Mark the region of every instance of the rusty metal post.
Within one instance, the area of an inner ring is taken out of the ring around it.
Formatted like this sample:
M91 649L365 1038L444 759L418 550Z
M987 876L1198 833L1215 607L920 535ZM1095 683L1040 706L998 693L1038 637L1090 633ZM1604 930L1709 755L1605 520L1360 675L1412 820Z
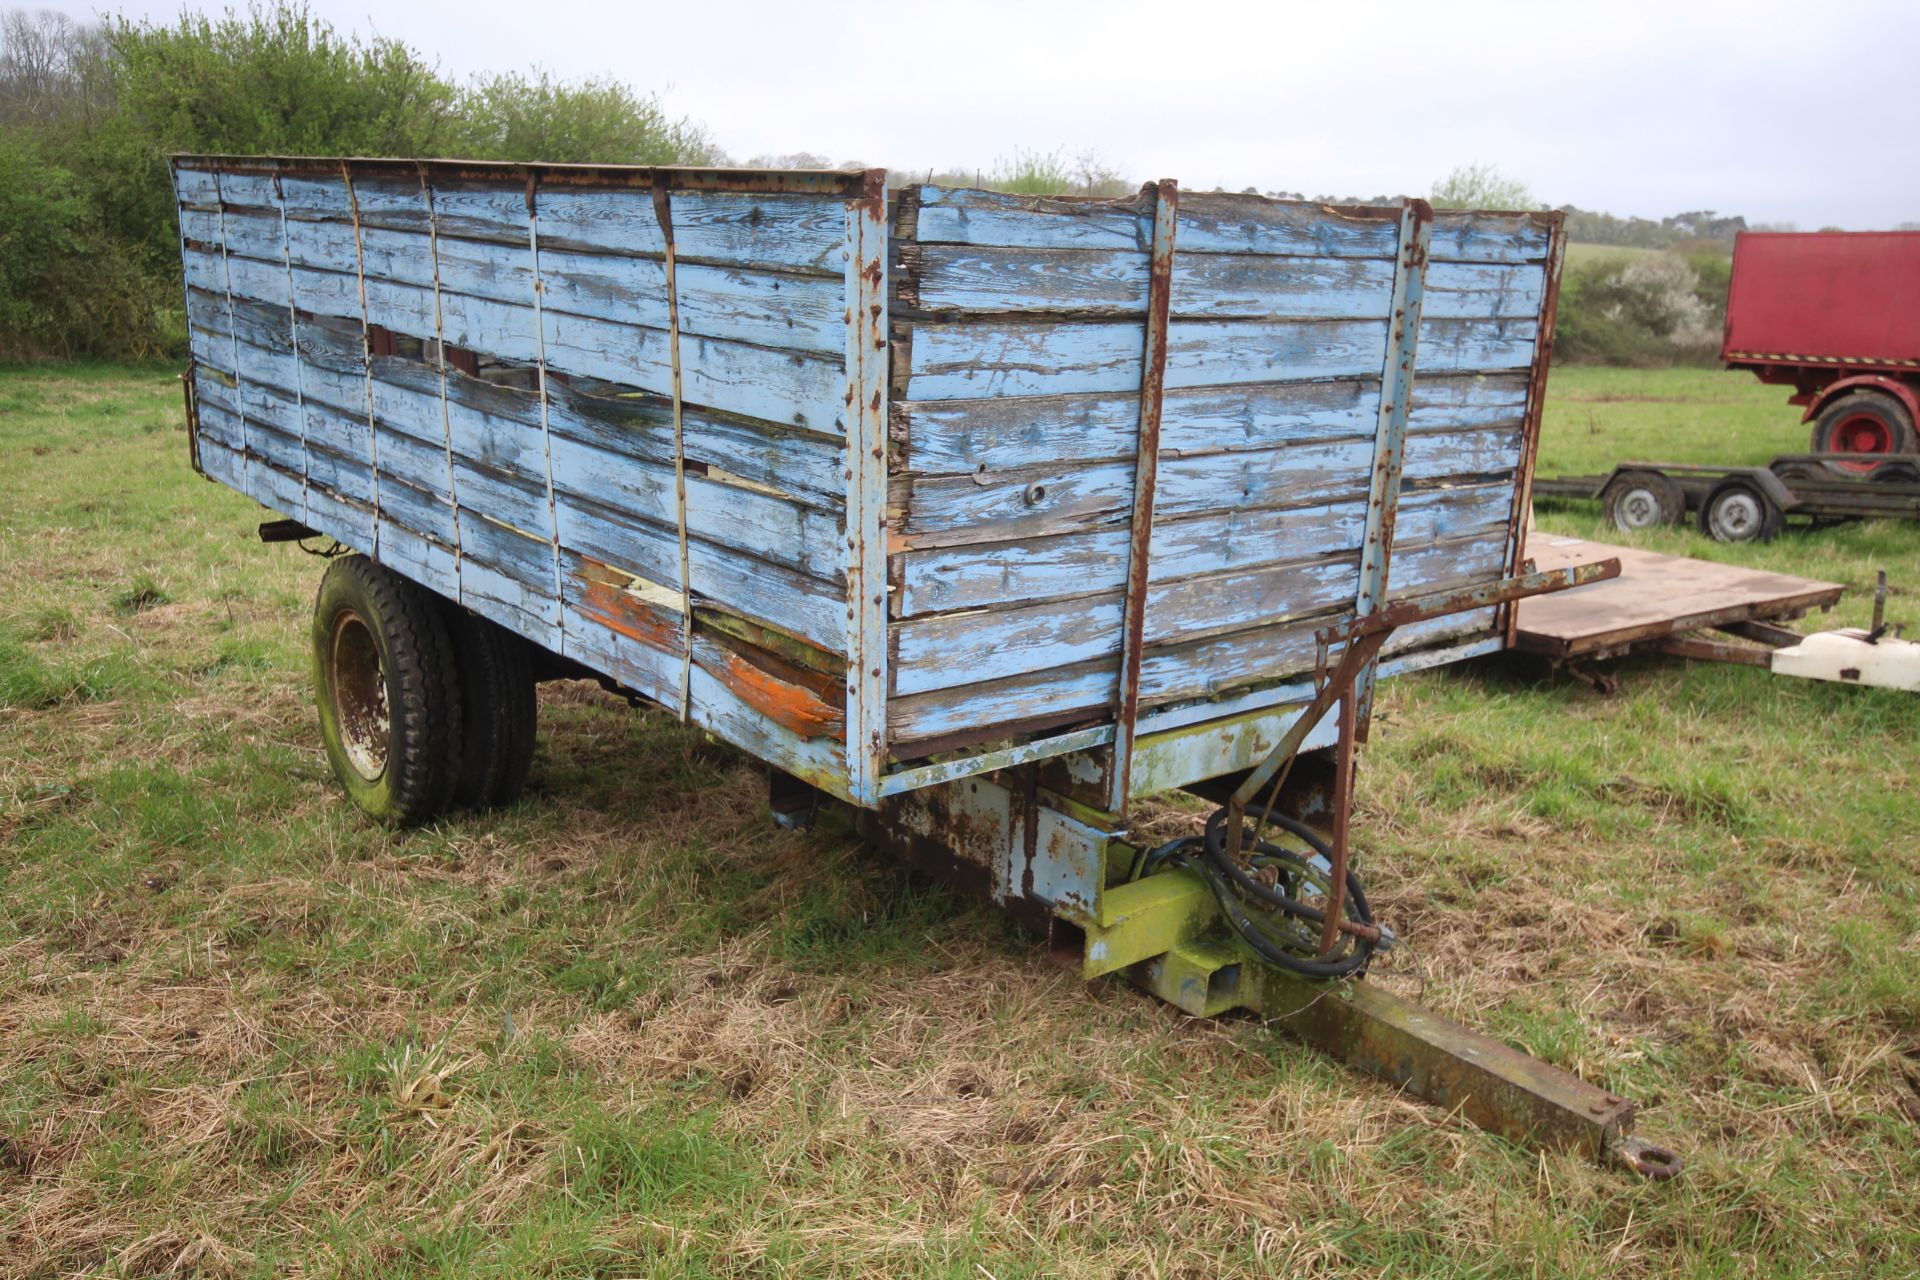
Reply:
M1349 860L1349 840L1355 755L1357 687L1347 687L1338 700L1338 736L1336 752L1329 881L1320 946L1322 957L1330 956L1340 938Z
M1139 681L1144 641L1145 615L1165 373L1179 188L1172 178L1156 183L1133 492L1121 641L1121 666L1117 689L1115 729L1109 777L1108 809L1122 815L1128 808L1131 775L1131 760L1139 710Z
M888 689L887 602L888 246L885 170L873 169L859 176L858 188L846 206L845 291L847 304L846 411L848 666L846 750L850 797L857 803L871 808L879 803L886 758Z
M683 724L689 721L691 706L691 671L693 659L693 608L687 526L687 496L683 423L683 374L675 244L670 191L663 173L656 181L651 199L663 239L664 283L668 307L674 459L675 499L681 615L680 632L682 651L678 689L678 715Z
M1382 370L1380 400L1361 560L1360 586L1355 605L1356 613L1367 614L1382 607L1388 595L1389 573L1403 471L1406 432L1409 419L1426 270L1433 223L1433 211L1426 201L1414 199L1403 202L1386 355ZM1358 734L1364 738L1371 711L1373 669L1361 673L1356 685Z
M1520 573L1525 558L1526 527L1529 516L1541 428L1546 381L1554 343L1558 300L1567 240L1563 214L1555 213L1547 215L1551 220L1548 257L1543 266L1546 279L1537 323L1534 362L1530 370L1520 456L1508 533L1506 562L1508 574ZM1508 647L1514 645L1518 630L1517 601L1507 604L1500 624Z

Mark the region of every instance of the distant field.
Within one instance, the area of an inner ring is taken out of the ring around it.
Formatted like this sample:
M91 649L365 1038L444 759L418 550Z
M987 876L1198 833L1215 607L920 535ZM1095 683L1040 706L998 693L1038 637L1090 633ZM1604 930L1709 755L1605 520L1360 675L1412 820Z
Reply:
M920 883L856 843L771 829L758 767L675 723L576 684L547 686L532 795L509 811L396 835L362 821L335 792L309 704L305 627L320 563L252 538L260 509L186 469L178 384L166 370L0 370L0 1180L0 1276L919 1277L1282 1277L1913 1277L1920 1241L1920 699L1656 659L1625 662L1613 697L1518 659L1389 681L1363 762L1355 841L1376 910L1406 938L1373 978L1641 1102L1643 1131L1684 1151L1688 1173L1662 1185L1490 1138L1246 1020L1191 1021L1116 982L1081 985L997 914ZM1542 470L1596 469L1620 454L1761 459L1805 437L1779 393L1732 374L1564 369L1551 378ZM1920 625L1920 527L1869 523L1731 549L1676 529L1642 536L1645 545L1833 578L1855 589L1833 620L1862 622L1873 569L1892 572L1895 616ZM1542 511L1546 530L1602 533L1590 504ZM1192 830L1194 806L1161 802L1141 815L1149 832Z
M1630 459L1687 462L1764 463L1781 453L1808 451L1810 429L1800 421L1801 408L1787 404L1787 389L1762 385L1748 373L1697 368L1639 370L1593 367L1562 367L1552 371L1540 463L1541 474L1608 470L1616 462Z

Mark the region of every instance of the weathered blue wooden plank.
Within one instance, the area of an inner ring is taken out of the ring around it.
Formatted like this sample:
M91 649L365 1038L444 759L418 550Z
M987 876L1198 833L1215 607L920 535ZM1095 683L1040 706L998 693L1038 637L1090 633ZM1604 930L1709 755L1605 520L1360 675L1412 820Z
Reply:
M527 539L548 543L552 542L554 517L549 507L543 482L534 476L524 474L511 476L488 468L475 466L456 456L454 485L462 510L473 510L491 521L517 531ZM552 592L551 567L549 563L546 590Z
M935 475L998 471L1054 463L1091 462L1131 456L1137 428L1138 398L1134 392L1099 395L1047 396L901 403L895 407L895 436L904 439L906 469L918 474ZM1161 404L1162 455L1282 445L1361 435L1371 430L1377 414L1377 385L1366 381L1344 380L1239 387L1178 389L1166 393Z
M423 536L412 527L383 513L379 525L377 542L383 562L449 600L457 600L460 595L458 562L454 551L442 541ZM383 505L387 491L383 481Z
M1436 261L1427 266L1422 314L1424 319L1538 319L1545 285L1544 264L1494 264Z
M1091 592L1116 591L1122 586L1128 532L1122 527L1035 539L905 552L900 555L896 613L902 617L966 608L983 608ZM1352 501L1324 506L1281 510L1234 508L1155 522L1151 539L1150 580L1156 581L1302 559L1333 551L1357 551L1364 527L1364 503ZM1474 531L1490 531L1507 523L1512 501L1511 485L1494 484L1407 493L1401 500L1395 546L1409 546Z
M902 403L896 407L894 435L905 440L907 469L931 475L1005 470L1054 463L1099 461L1130 456L1138 409L1135 394L1117 394ZM1343 381L1258 385L1230 389L1192 388L1167 392L1162 409L1162 454L1255 449L1371 434L1377 422L1378 381ZM1526 375L1417 376L1409 421L1409 431L1520 424L1525 409Z
M839 509L845 502L844 445L836 439L691 409L683 414L683 435L689 463L714 467L761 486L782 491L820 508ZM673 447L670 405L658 399L594 394L555 382L549 386L549 429L553 433L626 459L672 465ZM450 407L464 412L455 448L484 463L496 435L510 440L523 430L539 431L538 392L487 383L450 370L446 384ZM442 432L438 370L417 361L379 358L375 362L375 411L397 423L422 423L416 434L436 437Z
M919 245L909 258L908 305L934 313L1003 314L1046 312L1088 316L1145 315L1148 260L1138 252ZM1174 258L1171 314L1187 318L1372 318L1385 314L1394 273L1391 262L1372 258L1312 258L1241 254L1185 254Z
M825 196L677 191L670 194L678 256L681 260L840 275L845 201ZM665 248L652 208L651 188L592 188L545 186L536 193L542 248L659 257ZM508 180L433 183L434 215L439 236L525 245L528 214L524 182ZM354 190L363 226L425 232L428 220L417 182L356 173ZM351 211L343 182L336 178L288 175L282 179L289 215L304 220L351 220Z
M835 439L694 410L685 416L688 458L769 489L787 489L812 507L836 508L844 504L844 447ZM590 394L556 384L551 390L551 427L554 432L619 457L670 466L671 430L668 411L661 403ZM513 458L522 456L515 428L539 432L538 393L488 384L453 371L448 380L450 415L456 419L455 448L476 461L489 462L488 451L505 445ZM443 442L438 371L417 361L382 357L375 361L374 413L385 423L428 443ZM307 400L364 419L366 383L358 371L357 336L302 326L303 356L324 355L324 362L304 358L298 373ZM271 312L243 306L235 312L244 331L243 350L256 339L280 344L277 352L253 347L249 358L272 363L257 373L261 380L290 394L295 375L284 325L274 332ZM207 362L223 367L232 361L224 351L210 350ZM537 468L544 484L544 457ZM224 307L210 313L224 320Z
M1055 323L1009 322L985 324L928 324L914 327L907 400L932 400L1138 390L1143 346L1138 323ZM1176 321L1169 325L1166 387L1174 388L1377 375L1384 352L1386 324L1382 321Z
M181 203L204 208L217 208L219 201L218 179L212 169L205 167L175 165L174 178L177 197Z
M1529 383L1527 372L1450 375L1421 370L1417 366L1409 417L1409 434L1452 429L1498 426L1521 427L1525 415Z
M311 527L354 549L371 554L375 544L373 511L366 506L349 500L322 486L309 484L306 491L307 513L303 520Z
M236 454L244 454L246 450L246 438L239 415L233 412L214 395L201 391L199 398L199 415L200 433L203 439L214 441Z
M894 625L894 692L902 695L980 683L1119 654L1121 594L1115 593L1006 608L937 615ZM1149 590L1146 603L1145 644L1170 644L1208 633L1237 629L1259 622L1319 614L1353 597L1358 581L1358 555L1354 554L1157 584Z
M531 309L533 277L530 251L524 235L513 244L430 237L425 229L406 231L363 225L358 245L351 222L289 221L284 241L278 216L228 213L223 224L190 210L191 240L222 234L227 252L280 265L285 254L296 267L375 278L432 291L437 264L440 289ZM845 296L838 281L822 277L689 263L678 272L681 324L686 332L820 354L835 354L844 343ZM545 308L660 329L667 327L664 266L658 259L569 252L543 243L540 256Z
M1456 210L1436 210L1432 238L1431 257L1432 261L1501 262L1544 261L1549 250L1550 234L1544 215Z
M450 549L458 544L453 506L445 497L444 468L440 485L436 488L425 488L411 476L403 478L398 469L390 466L392 456L383 452L381 459L380 505L382 517L399 523L415 534ZM445 594L459 598L457 590Z
M1260 709L1305 703L1312 695L1312 685L1305 679L1286 684L1264 686L1244 692L1165 704L1141 718L1141 735L1155 734ZM1406 656L1381 663L1381 675L1390 676L1436 664L1436 656L1455 653L1460 635L1477 632L1482 638L1492 625L1495 611L1488 609L1419 624L1398 630L1385 647ZM1172 785L1180 785L1211 774L1192 774ZM1135 770L1142 768L1141 756L1136 754Z
M316 449L309 452L306 473L310 487L319 486L339 497L370 508L374 506L375 491L372 468L367 458L350 458L324 450ZM297 463L294 470L298 474Z
M330 508L324 504L330 491L312 484L304 484L300 476L275 465L252 450L250 440L250 449L244 465L244 491L270 509L284 516L304 520L318 511L325 517ZM363 523L354 516L364 517L364 511L350 510L349 518L340 525L348 532L357 531ZM322 495L322 503L316 507L315 494Z
M559 602L552 598L553 574L550 549L538 548L543 558L538 567L544 569L544 591L529 586L522 576L529 567L517 544L528 541L480 519L462 520L462 552L459 577L460 599L464 605L553 652L563 652ZM511 565L511 570L502 566L502 560Z
M242 455L218 439L202 431L197 440L201 469L209 478L219 481L244 494L242 473L243 463Z
M843 744L829 737L804 738L773 720L761 710L745 703L734 691L696 663L690 673L690 720L725 740L804 779L844 797L848 789ZM568 652L591 667L604 672L646 696L668 704L677 701L680 659L610 626L570 600L563 615Z
M1151 209L1137 200L1122 202L1076 201L930 186L917 188L918 205L914 238L923 243L943 242L981 246L1129 250L1145 255L1151 242ZM1391 257L1395 250L1396 224L1390 218L1353 216L1318 205L1222 194L1186 193L1181 201L1179 243L1181 253L1244 253L1322 257Z
M279 201L276 177L271 167L249 169L226 165L219 172L218 189L221 204L229 210L250 206L274 210L277 216Z
M844 368L838 360L704 337L685 342L687 399L713 409L818 432L840 434L845 394ZM664 394L672 384L666 334L653 329L550 311L544 315L546 361L550 369ZM531 363L539 356L533 307L444 292L438 300L447 342L502 359ZM431 289L370 276L365 285L367 322L413 337L430 339L435 331L435 299ZM291 271L293 293L301 310L352 321L360 319L360 283L353 275L295 265ZM235 294L269 306L287 306L287 269L269 263L236 258Z
M1419 336L1418 367L1421 375L1526 369L1532 364L1538 328L1537 319L1531 315L1521 318L1494 319L1423 319Z
M842 590L778 565L700 539L689 539L689 569L697 599L793 635L829 653L846 653L846 607ZM672 589L678 578L678 539L674 529L635 518L561 491L556 497L563 553L573 552Z
M1132 466L1129 461L1009 473L896 480L896 506L904 508L904 546L928 546L1025 538L1117 522L1130 501ZM1306 506L1363 493L1373 450L1365 440L1325 445L1302 445L1273 450L1162 458L1156 490L1155 520L1231 507Z
M1518 463L1524 443L1518 426L1475 430L1409 434L1403 476L1406 482L1414 485L1465 481L1477 477L1511 477Z
M905 743L995 724L1006 724L1110 705L1117 681L1111 660L1103 657L1087 662L1045 668L982 683L897 696L890 703L890 728L895 742ZM1141 694L1144 705L1157 705L1195 697L1211 697L1241 684L1286 677L1310 669L1316 655L1315 630L1351 610L1350 605L1307 618L1149 649L1143 653ZM1481 542L1431 548L1427 553L1440 569L1464 557L1496 564L1504 553L1504 539L1492 536ZM1444 638L1460 631L1428 626L1407 645ZM1474 620L1451 624L1462 630L1477 625Z
M1027 312L1086 313L1090 316L1144 313L1146 265L1139 253L1066 250L1019 250L928 245L917 248L914 304L923 311L1004 314ZM1375 318L1387 312L1393 277L1392 262L1378 259L1318 259L1244 255L1193 255L1175 260L1173 315L1191 318ZM1427 271L1428 315L1438 318L1537 317L1544 285L1544 264L1436 262Z
M282 431L276 425L250 418L246 425L246 447L250 457L280 468L297 477L309 474L312 469L308 463L302 441L298 435Z

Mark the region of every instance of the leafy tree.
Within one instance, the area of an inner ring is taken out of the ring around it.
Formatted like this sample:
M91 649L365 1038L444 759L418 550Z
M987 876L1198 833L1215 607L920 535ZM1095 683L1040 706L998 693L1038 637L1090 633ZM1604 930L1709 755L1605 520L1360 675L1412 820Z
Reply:
M684 117L670 117L657 95L643 95L610 78L561 83L542 70L531 77L512 72L479 79L460 99L462 122L458 151L475 158L524 161L614 163L651 165L715 163L720 154L704 128Z
M1460 166L1432 186L1431 202L1437 207L1510 210L1531 209L1540 207L1525 182L1506 176L1495 166L1474 163Z
M175 216L166 158L172 153L356 155L414 155L441 152L449 139L454 90L412 48L392 39L343 36L298 3L212 17L189 12L167 27L116 19L106 34L113 60L114 112L76 146L75 168L86 177L109 227L151 255L157 266L175 257Z

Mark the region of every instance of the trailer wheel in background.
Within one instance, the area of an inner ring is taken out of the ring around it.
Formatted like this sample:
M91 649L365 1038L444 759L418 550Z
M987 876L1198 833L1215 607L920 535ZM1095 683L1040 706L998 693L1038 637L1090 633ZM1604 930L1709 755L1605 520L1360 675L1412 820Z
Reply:
M1811 438L1812 450L1823 453L1912 453L1917 449L1913 422L1904 405L1894 396L1878 391L1853 391L1834 400L1816 418ZM1836 468L1863 473L1874 469L1875 464L1868 462L1836 461L1828 464Z
M521 794L530 770L536 737L537 699L529 642L493 622L449 602L444 609L456 653L463 707L463 743L461 765L453 796L454 804L481 809L509 805Z
M324 745L333 771L354 802L371 816L395 826L427 821L447 808L458 775L462 740L462 706L453 648L440 607L432 594L357 554L333 560L323 577L316 599L312 633L317 701Z
M1721 542L1734 543L1754 541L1769 542L1778 534L1784 523L1784 515L1768 496L1756 486L1744 480L1732 479L1724 481L1713 489L1700 509L1699 524L1702 531Z
M1685 514L1685 495L1677 482L1654 471L1628 471L1615 476L1602 491L1601 500L1606 517L1614 528L1625 531L1641 530L1679 521Z

